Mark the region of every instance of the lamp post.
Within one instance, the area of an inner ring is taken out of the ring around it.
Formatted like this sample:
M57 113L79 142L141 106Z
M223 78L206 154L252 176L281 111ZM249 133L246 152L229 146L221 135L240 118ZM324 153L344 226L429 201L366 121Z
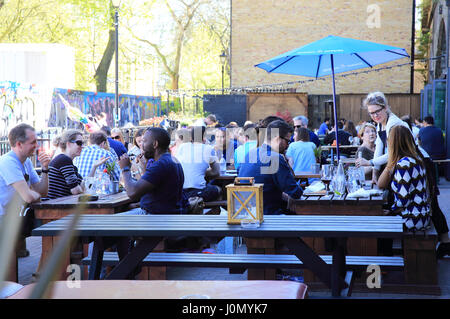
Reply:
M226 56L225 51L222 51L221 55L218 57L220 57L220 61L222 66L221 70L222 74L222 96L224 93L224 66L226 61L227 55Z
M116 110L114 118L114 126L117 127L119 126L119 78L118 73L119 75L118 53L118 19L118 9L120 5L121 0L112 0L112 4L115 10L115 17L114 21L115 31L115 110Z

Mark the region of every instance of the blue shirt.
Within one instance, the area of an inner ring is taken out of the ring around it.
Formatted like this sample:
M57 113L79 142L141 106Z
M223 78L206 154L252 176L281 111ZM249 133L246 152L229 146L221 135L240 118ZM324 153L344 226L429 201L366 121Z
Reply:
M109 137L108 136L108 141L110 146L115 152L119 159L124 153L127 153L127 150L123 144L119 141L117 141Z
M157 161L149 161L147 164L146 170L141 178L155 186L155 187L152 191L148 192L141 197L140 206L148 212L152 214L179 214L183 213L183 208L182 195L184 180L184 174L181 164L173 157L167 153L161 156Z
M328 127L326 123L324 121L320 126L318 130L318 134L321 135L326 135L327 133Z
M442 130L434 126L428 126L420 129L418 137L420 144L430 156L433 159L439 159L445 157L445 145Z
M250 150L245 157L245 162L241 163L238 177L254 177L256 183L263 183L263 203L265 215L276 215L283 214L285 205L282 199L283 192L295 199L300 198L303 192L296 182L286 161L279 153L272 151L270 146L263 144L260 147Z
M242 145L241 145L235 150L234 155L234 166L236 170L239 170L240 164L245 161L245 156L249 151L249 150L253 149L257 147L257 141L249 141Z
M21 181L25 181L25 174L29 175L28 185L30 186L40 182L40 179L33 166L29 158L22 164L17 156L14 152L15 151L11 151L0 157L0 215L3 215L5 213L6 207L10 202L16 192L12 184Z
M311 169L311 165L316 163L315 153L314 155L315 144L311 142L297 141L298 142L291 143L288 148L286 152L286 156L292 158L294 164L293 168L294 172L309 172Z

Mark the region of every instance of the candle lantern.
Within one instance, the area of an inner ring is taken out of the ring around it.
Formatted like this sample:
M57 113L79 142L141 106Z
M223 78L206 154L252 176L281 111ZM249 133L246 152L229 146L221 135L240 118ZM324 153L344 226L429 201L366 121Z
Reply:
M234 184L226 185L227 193L228 224L241 224L242 221L256 222L263 223L263 184L255 184L253 177L239 177L235 179Z

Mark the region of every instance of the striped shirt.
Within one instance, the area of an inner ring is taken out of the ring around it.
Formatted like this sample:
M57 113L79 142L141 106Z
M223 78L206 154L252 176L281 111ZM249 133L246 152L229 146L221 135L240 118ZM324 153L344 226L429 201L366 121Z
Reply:
M70 190L81 184L82 178L78 173L78 169L74 166L71 158L64 154L60 154L54 158L49 165L49 176L48 174L49 181L48 198L52 199L67 196L72 195Z
M117 162L118 158L116 154L108 151L102 148L97 145L91 145L84 148L79 156L74 159L74 164L78 169L80 175L84 178L88 176L93 166L94 162L98 161L101 157L109 157L106 163L111 163L116 162L115 168L112 173L113 179L118 181L120 177L120 171L119 166ZM103 164L98 168L103 171L107 165Z

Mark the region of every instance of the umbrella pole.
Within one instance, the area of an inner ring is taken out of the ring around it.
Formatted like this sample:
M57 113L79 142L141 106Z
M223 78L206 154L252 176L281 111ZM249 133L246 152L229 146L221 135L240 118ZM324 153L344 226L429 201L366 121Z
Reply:
M336 97L335 80L334 65L334 61L333 54L330 55L331 59L332 81L333 93L333 102L334 116L335 128L336 148L337 164L339 164L340 156L339 146L338 135L337 113L336 102ZM331 160L332 160L333 163L333 157Z

